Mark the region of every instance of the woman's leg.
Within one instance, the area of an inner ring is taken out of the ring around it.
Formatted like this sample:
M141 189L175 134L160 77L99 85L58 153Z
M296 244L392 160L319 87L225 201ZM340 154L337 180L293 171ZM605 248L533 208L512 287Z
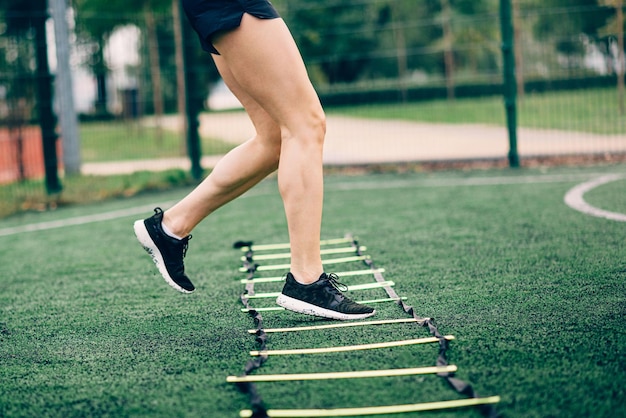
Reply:
M215 210L239 196L277 169L281 150L281 135L279 126L271 117L236 81L222 57L213 54L214 60L223 79L229 88L242 104L246 110L256 130L256 136L232 150L220 160L206 179L193 191L174 206L165 212L163 222L169 230L176 235L182 237L187 236L198 223Z
M311 84L299 52L291 35L282 19L264 20L245 14L239 27L214 38L214 43L238 85L262 107L280 127L281 137L280 161L278 169L278 181L287 219L291 249L291 271L300 283L311 283L316 281L323 271L319 247L323 198L323 174L322 159L325 130L325 116L316 93Z
M368 317L375 313L374 309L352 302L338 290L335 276L323 273L320 252L320 237L323 197L323 182L322 159L325 130L325 116L294 41L282 19L261 20L244 13L240 27L215 37L212 41L221 55L216 61L226 81L243 103L257 128L257 136L228 154L205 181L185 199L168 211L163 224L185 235L202 219L214 210L247 190L278 165L278 181L287 219L291 248L291 270L277 302L289 310L337 319L356 319ZM165 238L161 229L161 214L157 212L152 218L134 223L136 234L153 258L159 269L168 282L180 291L193 291L193 286L185 275L182 262L188 238L172 242ZM162 250L175 253L169 267L161 259ZM173 281L170 275L171 271L176 273Z
M136 221L134 225L135 234L142 245L151 256L159 271L167 283L177 290L186 293L194 291L195 287L185 272L183 260L185 256L190 232L200 221L217 209L248 190L277 168L281 150L281 135L279 126L258 103L243 90L232 76L226 64L219 57L215 57L215 61L225 81L244 106L256 129L256 136L231 151L220 161L209 175L197 188L170 209L163 213L158 207L152 217Z

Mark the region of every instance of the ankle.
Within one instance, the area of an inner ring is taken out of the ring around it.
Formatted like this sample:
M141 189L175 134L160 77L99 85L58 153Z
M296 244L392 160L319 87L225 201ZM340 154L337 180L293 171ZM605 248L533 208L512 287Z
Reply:
M305 285L309 285L318 281L323 272L322 272L318 274L314 273L312 274L305 272L301 271L297 271L291 270L291 273L295 280L300 284Z
M164 213L163 220L162 218L161 226L164 232L171 237L175 238L180 240L189 235L187 232L178 227L176 223Z

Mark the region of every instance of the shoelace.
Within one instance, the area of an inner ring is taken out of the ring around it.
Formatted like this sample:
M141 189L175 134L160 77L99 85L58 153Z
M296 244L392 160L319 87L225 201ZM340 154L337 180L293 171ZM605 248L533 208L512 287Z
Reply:
M339 277L334 273L326 274L326 278L333 288L339 292L344 292L348 291L348 286L338 281Z
M192 235L189 235L183 240L182 245L182 257L185 258L187 252L189 239L190 241L192 237Z

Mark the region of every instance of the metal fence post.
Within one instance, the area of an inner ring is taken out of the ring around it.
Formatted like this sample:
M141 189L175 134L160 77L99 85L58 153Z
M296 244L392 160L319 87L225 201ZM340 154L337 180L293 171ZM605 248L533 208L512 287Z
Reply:
M514 51L514 44L511 0L500 0L500 13L502 44L504 85L503 86L504 100L510 146L508 156L510 167L519 167L520 163L517 147L517 134L516 81Z
M183 13L180 13L182 22L182 32L183 54L185 81L186 126L187 146L188 153L191 163L191 174L194 179L199 180L202 178L203 172L201 165L201 146L199 132L199 122L198 118L202 105L203 98L198 97L198 91L204 91L197 86L198 78L196 74L197 68L197 64L194 51L192 45L194 45L193 33Z
M66 0L51 0L50 8L54 23L57 64L56 86L55 90L58 101L62 140L64 169L66 174L80 174L81 165L80 142L77 117L74 105L72 77L70 65L70 49L69 32L67 20L67 5Z
M48 16L46 1L36 3L42 8L36 8L31 12L33 17L33 24L35 35L35 45L37 88L37 100L38 116L42 135L46 190L49 195L59 194L62 190L62 186L58 174L58 159L56 147L58 137L55 131L56 125L56 117L53 111L53 96L52 89L53 79L49 69L48 55L46 35L46 20Z

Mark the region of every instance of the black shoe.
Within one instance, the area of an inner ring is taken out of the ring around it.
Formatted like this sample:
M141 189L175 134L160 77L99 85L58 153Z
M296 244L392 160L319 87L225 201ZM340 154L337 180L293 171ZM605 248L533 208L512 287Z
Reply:
M297 282L291 273L287 273L286 282L281 293L276 300L277 304L289 310L300 313L333 319L345 320L354 319L361 319L369 317L375 314L375 310L373 308L363 305L357 303L344 296L340 289L345 286L338 282L335 274L328 275L324 272L317 281L308 285L304 285Z
M191 293L195 288L189 278L185 275L183 262L191 235L179 240L168 235L162 229L161 224L163 217L163 212L161 208L156 208L153 216L144 220L139 220L134 223L134 229L136 237L144 248L151 256L159 271L168 284L178 291L185 293Z

